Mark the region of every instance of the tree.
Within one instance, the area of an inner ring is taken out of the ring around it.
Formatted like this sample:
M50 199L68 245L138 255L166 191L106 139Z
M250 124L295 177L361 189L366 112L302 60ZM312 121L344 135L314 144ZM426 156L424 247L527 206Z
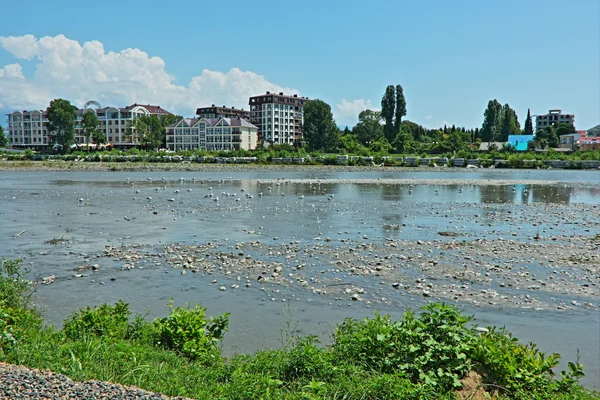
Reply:
M489 101L487 108L484 113L484 121L480 133L482 141L496 141L499 135L502 116L502 105L495 99Z
M334 120L330 105L319 99L307 101L304 106L304 121L303 130L304 138L310 150L317 150L334 151L338 145L339 139L339 131Z
M83 112L82 121L82 126L86 139L86 143L90 144L92 139L95 135L94 135L97 130L98 132L98 127L100 122L95 113L91 110L87 110Z
M409 132L414 140L418 142L422 141L426 135L426 130L420 125L408 120L401 121L400 130L405 129Z
M396 87L395 115L394 124L394 133L396 134L400 132L400 126L402 121L402 117L406 116L407 111L406 110L406 101L403 92L402 86L398 84Z
M527 117L526 118L524 127L523 134L528 135L533 135L534 132L533 127L530 111L530 109L528 109Z
M414 151L414 146L413 137L407 128L404 125L396 136L392 144L397 154L408 154Z
M498 137L498 141L505 142L508 140L508 135L515 135L520 134L521 130L517 115L515 111L508 105L510 104L505 104L502 109L502 113L500 129Z
M384 134L390 143L395 137L394 126L394 121L396 101L395 96L395 90L393 85L388 85L385 92L381 102L381 115L385 122L384 130Z
M4 130L2 126L0 126L0 147L4 147L8 145L8 139L5 135Z
M382 124L382 117L380 111L364 110L358 115L359 122L354 127L352 131L356 136L358 140L362 145L367 146L373 141L383 136L384 128Z
M52 100L47 110L48 128L48 132L49 144L59 145L62 147L62 151L66 151L73 142L74 134L74 125L76 117L76 108L67 100L61 98Z
M555 127L554 131L555 135L559 138L561 135L565 135L575 133L577 132L575 128L572 124L561 122Z
M92 142L97 145L104 144L106 143L106 137L104 133L100 130L99 129L95 129L92 133Z
M139 136L140 144L147 149L160 147L163 141L163 136L165 136L165 131L160 119L157 115L143 115L137 117L134 121L132 127Z
M545 126L543 129L538 130L534 139L538 148L554 147L558 147L559 141L553 126Z

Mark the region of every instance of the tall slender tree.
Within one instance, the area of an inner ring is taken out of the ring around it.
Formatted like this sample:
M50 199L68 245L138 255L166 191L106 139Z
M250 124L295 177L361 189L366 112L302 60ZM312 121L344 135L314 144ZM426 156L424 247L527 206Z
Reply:
M502 118L502 105L495 99L489 101L487 108L484 113L484 121L481 129L480 134L482 141L493 141L497 140L500 130L500 126Z
M4 130L2 126L0 126L0 147L4 147L7 146L8 142L8 140L6 136L5 135Z
M397 135L400 131L400 127L403 117L406 116L407 111L406 110L406 101L404 95L402 86L398 84L396 87L395 115L394 122L394 134Z
M528 109L527 118L526 118L524 127L523 134L528 135L533 135L534 129L533 131L533 126L530 111L530 109Z
M513 135L520 134L521 130L517 115L515 111L508 105L510 104L505 104L502 109L502 114L499 134L497 140L504 142L508 140L508 135Z
M100 122L96 115L94 111L90 110L85 110L82 116L82 125L83 129L86 139L86 143L90 144L94 138L99 136L94 134L98 129Z
M393 85L388 85L386 90L381 102L381 115L385 122L384 129L384 133L389 142L393 141L395 137L394 130L394 121L396 101L395 94L395 90Z

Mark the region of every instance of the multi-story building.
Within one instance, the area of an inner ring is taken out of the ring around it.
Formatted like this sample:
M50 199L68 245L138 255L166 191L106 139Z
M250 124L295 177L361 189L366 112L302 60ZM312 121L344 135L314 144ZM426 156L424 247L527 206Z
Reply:
M188 119L184 118L178 122L168 126L166 136L167 150L177 151L184 150L194 150L198 149L211 151L228 150L252 150L256 148L258 139L258 128L242 118L212 118Z
M250 121L250 112L246 110L241 109L237 109L233 107L225 107L227 106L217 107L213 103L211 107L203 107L197 109L196 114L199 118L204 118L208 119L215 118L241 118Z
M574 114L562 114L562 110L558 109L549 110L548 114L538 115L536 117L536 132L541 129L543 129L547 126L556 125L559 123L567 123L571 124L575 127L575 118Z
M303 114L303 108L305 103L308 99L304 97L299 97L295 94L292 96L284 95L283 92L278 93L271 93L267 91L266 94L250 97L249 101L251 116L251 122L259 128L259 138L265 145L278 144L293 144L298 140L302 138Z
M132 127L134 119L142 115L166 115L170 113L159 106L135 104L123 108L107 107L101 108L97 102L88 101L82 109L77 109L76 114L74 140L76 144L85 144L87 140L81 124L83 114L87 112L94 112L100 121L98 129L105 134L106 142L118 147L130 147L140 145L139 135ZM10 146L28 148L43 148L54 143L49 143L47 127L48 122L46 112L41 110L16 111L8 115L8 138Z

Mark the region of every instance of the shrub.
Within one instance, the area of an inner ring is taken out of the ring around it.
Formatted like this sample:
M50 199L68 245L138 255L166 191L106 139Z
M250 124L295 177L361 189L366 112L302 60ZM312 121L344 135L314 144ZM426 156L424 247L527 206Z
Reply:
M440 386L445 389L461 386L460 380L471 368L469 356L478 339L466 325L472 318L461 315L457 307L440 304L432 304L425 307L423 312L418 318L408 309L400 321L394 322L387 316L383 317L378 314L374 318L361 321L347 319L335 329L333 349L339 359L345 359L369 369L385 373L399 373L408 377L415 382L420 381L433 386Z
M29 298L33 291L33 283L23 278L23 273L21 269L21 259L11 260L5 259L1 261L0 268L0 302L8 307L25 308Z
M206 309L198 305L192 308L173 307L172 300L169 304L170 312L168 317L154 320L158 336L157 340L158 344L168 349L176 351L191 359L198 360L204 363L211 363L220 357L220 349L217 344L223 339L224 333L228 330L229 312L214 318L207 319L205 314Z
M120 300L113 306L106 304L96 307L89 307L80 310L72 314L65 320L63 330L66 336L71 339L80 339L89 335L119 339L126 339L129 328L129 318L131 314L128 304Z

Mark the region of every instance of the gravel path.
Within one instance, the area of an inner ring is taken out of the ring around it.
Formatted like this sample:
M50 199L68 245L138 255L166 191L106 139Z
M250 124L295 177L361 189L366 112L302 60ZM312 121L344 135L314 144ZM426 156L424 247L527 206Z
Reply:
M106 382L94 381L76 382L63 375L9 364L0 363L0 399L86 399L171 399L166 396L149 392L133 387L126 387ZM173 399L186 400L182 396Z

